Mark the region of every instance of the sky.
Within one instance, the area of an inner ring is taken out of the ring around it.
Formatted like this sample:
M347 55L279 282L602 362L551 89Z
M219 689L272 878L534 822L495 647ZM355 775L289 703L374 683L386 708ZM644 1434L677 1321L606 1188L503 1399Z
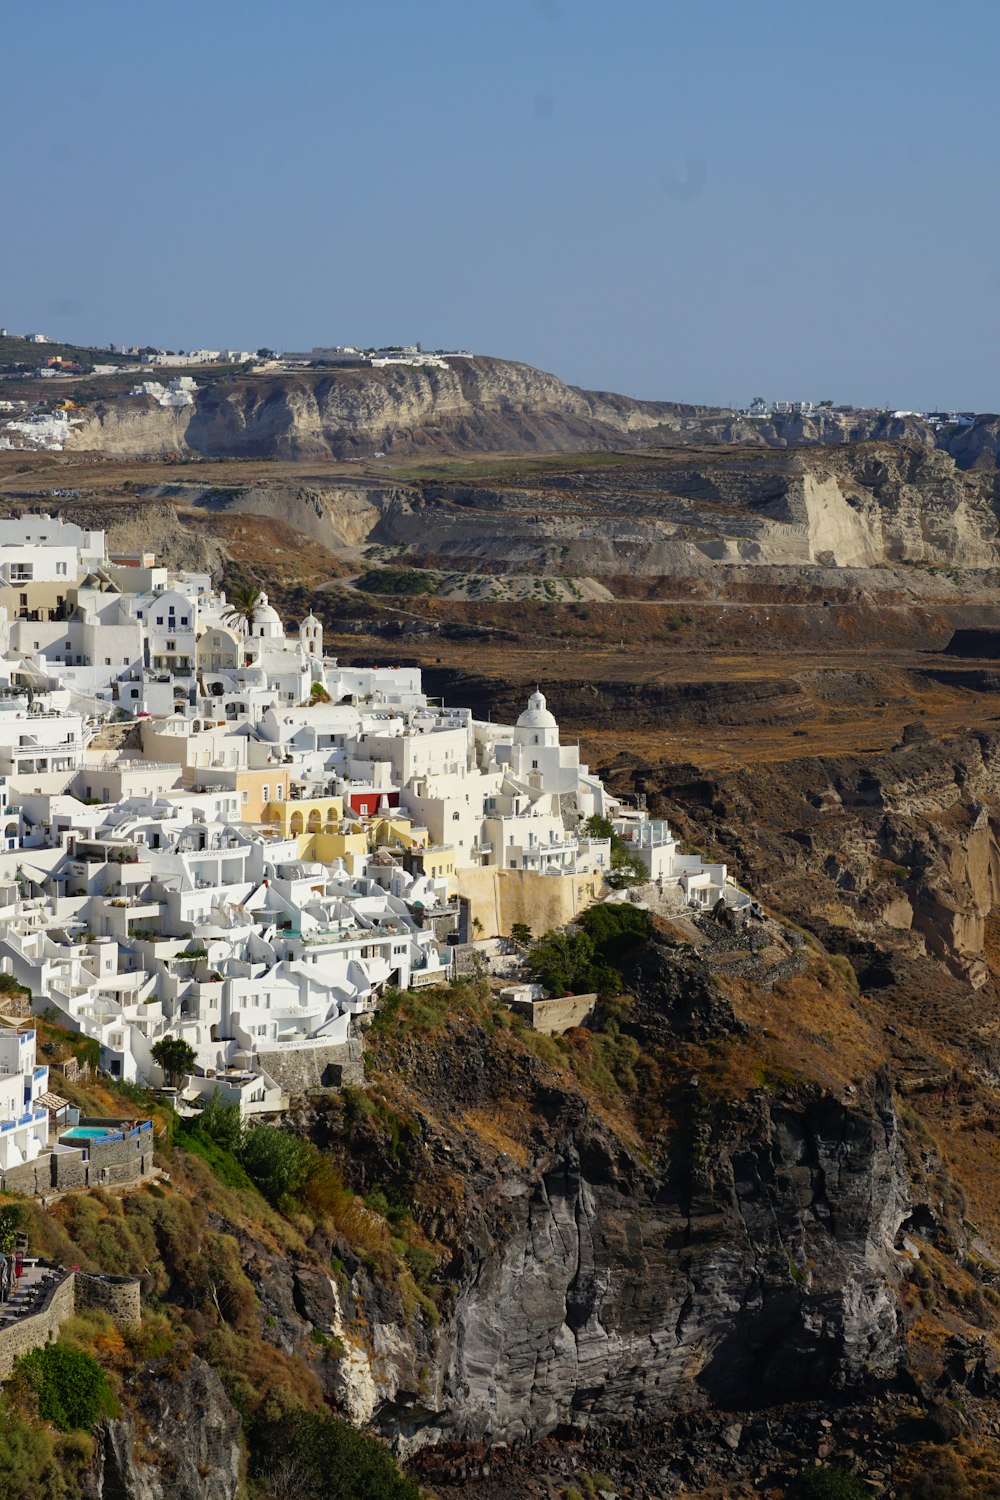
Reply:
M1000 315L1000 94L995 85L1000 9L994 0L831 0L818 4L777 0L324 0L93 0L4 6L0 98L0 325L77 343L286 349L413 342L527 361L577 385L660 399L743 405L756 395L917 408L1000 409L994 354Z

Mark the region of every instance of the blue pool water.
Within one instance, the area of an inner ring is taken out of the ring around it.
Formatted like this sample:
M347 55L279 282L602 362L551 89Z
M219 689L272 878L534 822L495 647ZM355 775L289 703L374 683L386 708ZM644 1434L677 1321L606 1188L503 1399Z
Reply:
M75 1127L67 1131L59 1138L64 1140L91 1140L101 1138L110 1133L106 1128L98 1127Z

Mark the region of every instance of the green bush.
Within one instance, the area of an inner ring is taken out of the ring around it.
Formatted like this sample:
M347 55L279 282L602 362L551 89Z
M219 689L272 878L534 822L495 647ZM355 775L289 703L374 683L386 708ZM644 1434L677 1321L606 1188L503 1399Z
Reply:
M437 1257L430 1251L416 1245L407 1245L404 1253L404 1257L416 1282L421 1285L425 1283L436 1269L437 1263Z
M239 1155L240 1164L254 1183L269 1200L276 1203L285 1198L295 1198L306 1184L312 1164L313 1153L309 1146L280 1126L258 1124L244 1129L241 1140Z
M650 912L626 902L610 904L603 903L588 908L579 915L577 923L594 943L596 955L601 962L612 966L621 961L647 939L650 928Z
M88 1353L61 1343L54 1343L33 1351L18 1362L18 1370L25 1374L36 1393L40 1416L64 1432L92 1428L100 1416L113 1410L114 1405L104 1372L98 1362Z
M16 1407L5 1403L0 1409L0 1500L66 1500L80 1491L75 1487L70 1488L70 1477L57 1457L57 1447L51 1433L27 1420Z
M198 1118L182 1124L177 1139L179 1145L208 1163L227 1186L243 1190L252 1185L273 1203L298 1197L317 1159L315 1149L282 1127L263 1124L243 1124L236 1105L226 1105L213 1098Z
M393 567L386 567L367 572L357 580L357 587L364 591L379 594L401 596L428 595L437 592L437 582L433 575L425 574L415 570Z
M268 1485L272 1495L294 1495L296 1500L421 1500L418 1485L400 1471L387 1448L335 1418L301 1411L282 1421L254 1431L251 1436L252 1471Z
M587 932L550 931L538 940L528 955L527 963L532 976L553 996L594 992L611 994L621 988L621 974L596 958L596 945Z
M790 1500L872 1500L872 1489L866 1482L839 1466L813 1468L800 1475L793 1483L789 1492Z
M27 1206L20 1203L9 1203L0 1208L0 1254L9 1255L14 1252L18 1233L24 1230L27 1218Z

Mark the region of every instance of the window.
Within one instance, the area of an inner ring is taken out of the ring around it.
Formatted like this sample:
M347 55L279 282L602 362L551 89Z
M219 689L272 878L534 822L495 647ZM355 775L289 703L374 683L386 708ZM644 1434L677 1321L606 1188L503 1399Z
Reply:
M269 785L264 785L262 788L262 799L265 803L270 800L269 789Z
M166 645L166 650L169 652L173 652L176 648L176 642L172 640L167 640Z
M103 660L105 660L105 665L111 666L111 657L107 657Z
M248 790L244 787L241 791L241 800L244 805L248 802Z
M136 688L131 688L131 699L138 699L139 695L139 690Z
M164 621L162 616L157 616L155 623L159 626L163 626Z
M21 593L19 597L21 607L26 607L28 604L28 597L27 593Z
M533 759L532 764L532 769L537 770L538 768L538 761Z
M275 799L278 803L284 800L284 787L280 785L275 788Z
M62 561L56 562L56 576L67 576L67 564Z

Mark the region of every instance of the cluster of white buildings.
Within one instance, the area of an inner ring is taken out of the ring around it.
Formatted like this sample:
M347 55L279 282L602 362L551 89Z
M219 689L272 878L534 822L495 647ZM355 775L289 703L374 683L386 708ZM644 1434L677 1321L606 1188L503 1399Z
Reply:
M194 404L194 395L197 390L197 385L193 378L186 376L178 376L169 381L168 386L156 381L143 381L133 386L130 392L131 397L148 397L154 399L162 407L182 407Z
M561 736L541 691L533 693L515 725L477 721L470 710L430 703L416 668L346 667L324 653L322 624L311 614L290 634L262 592L246 617L236 617L207 574L169 571L150 555L108 556L104 535L46 515L0 519L0 970L31 992L32 1006L98 1043L102 1067L121 1079L163 1083L152 1049L165 1036L186 1039L197 1059L184 1091L192 1099L218 1092L248 1113L280 1110L295 1079L321 1080L367 1022L384 987L432 984L450 976L455 945L504 932L525 911L567 920L580 904L603 896L612 860L610 839L585 833L588 818L608 819L645 871L694 906L745 903L723 867L680 853L667 826L622 808Z

